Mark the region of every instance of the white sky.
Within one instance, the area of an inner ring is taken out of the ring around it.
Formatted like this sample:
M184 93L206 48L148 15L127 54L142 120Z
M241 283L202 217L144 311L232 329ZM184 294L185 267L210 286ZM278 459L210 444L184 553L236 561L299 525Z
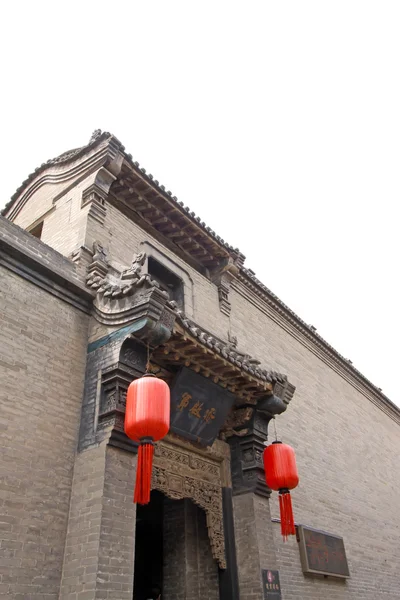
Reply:
M1 152L3 206L27 175L48 158L87 143L94 128L114 132L134 158L230 243L239 247L247 257L246 263L264 283L399 405L397 378L400 340L398 266L399 249L398 218L400 139L400 5L398 1L306 1L183 1L43 2L5 2L0 14L2 71Z

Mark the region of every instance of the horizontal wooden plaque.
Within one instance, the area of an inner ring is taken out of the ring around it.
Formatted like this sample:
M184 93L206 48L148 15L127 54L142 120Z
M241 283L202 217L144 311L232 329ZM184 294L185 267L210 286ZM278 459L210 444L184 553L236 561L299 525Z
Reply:
M179 372L171 387L171 431L183 437L196 442L204 446L211 446L216 438L234 402L235 398L233 394L210 380L184 366Z

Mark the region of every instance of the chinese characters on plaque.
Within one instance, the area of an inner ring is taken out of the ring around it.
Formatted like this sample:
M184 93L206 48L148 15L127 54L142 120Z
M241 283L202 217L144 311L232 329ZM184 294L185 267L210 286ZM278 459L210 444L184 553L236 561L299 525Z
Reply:
M187 392L183 392L181 400L178 406L178 410L182 411L187 408L189 411L189 413L199 419L203 419L206 423L210 423L211 421L215 419L216 414L216 410L214 407L205 409L203 415L201 414L203 409L203 402L193 401L192 396Z
M279 579L279 572L275 570L262 570L263 592L263 596L264 600L281 600L281 589Z
M345 578L350 576L344 545L343 538L317 530L303 526L298 526L298 532L302 567L304 573L312 573Z
M208 379L186 368L182 368L171 387L171 431L186 438L206 446L211 445L216 438L234 402L234 395Z

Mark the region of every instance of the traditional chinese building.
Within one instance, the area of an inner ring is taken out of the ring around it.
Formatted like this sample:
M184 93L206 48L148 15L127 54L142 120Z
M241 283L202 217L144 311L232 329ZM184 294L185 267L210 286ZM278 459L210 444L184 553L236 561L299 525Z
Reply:
M150 584L161 585L163 600L354 599L399 598L400 409L284 304L246 267L244 254L231 247L139 165L112 134L96 131L87 145L48 161L31 174L4 208L0 223L0 373L2 466L0 476L1 530L0 597L18 600L133 600L142 600ZM127 386L144 373L149 358L151 371L169 384L171 391L171 428L168 437L156 444L150 505L137 508L133 501L137 446L125 436L123 427ZM277 495L266 487L261 457L274 418L282 438L296 450L301 485L292 493L297 534L284 543L281 538Z

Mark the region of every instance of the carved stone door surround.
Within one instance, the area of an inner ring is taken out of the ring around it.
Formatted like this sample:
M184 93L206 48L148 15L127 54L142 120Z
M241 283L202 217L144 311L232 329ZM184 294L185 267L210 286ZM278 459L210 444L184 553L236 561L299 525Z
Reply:
M160 491L169 498L178 500L186 498L190 499L205 511L209 538L213 556L222 570L226 568L222 499L222 487L230 487L230 454L229 445L217 439L211 448L202 449L171 434L156 444L152 480L152 489Z

